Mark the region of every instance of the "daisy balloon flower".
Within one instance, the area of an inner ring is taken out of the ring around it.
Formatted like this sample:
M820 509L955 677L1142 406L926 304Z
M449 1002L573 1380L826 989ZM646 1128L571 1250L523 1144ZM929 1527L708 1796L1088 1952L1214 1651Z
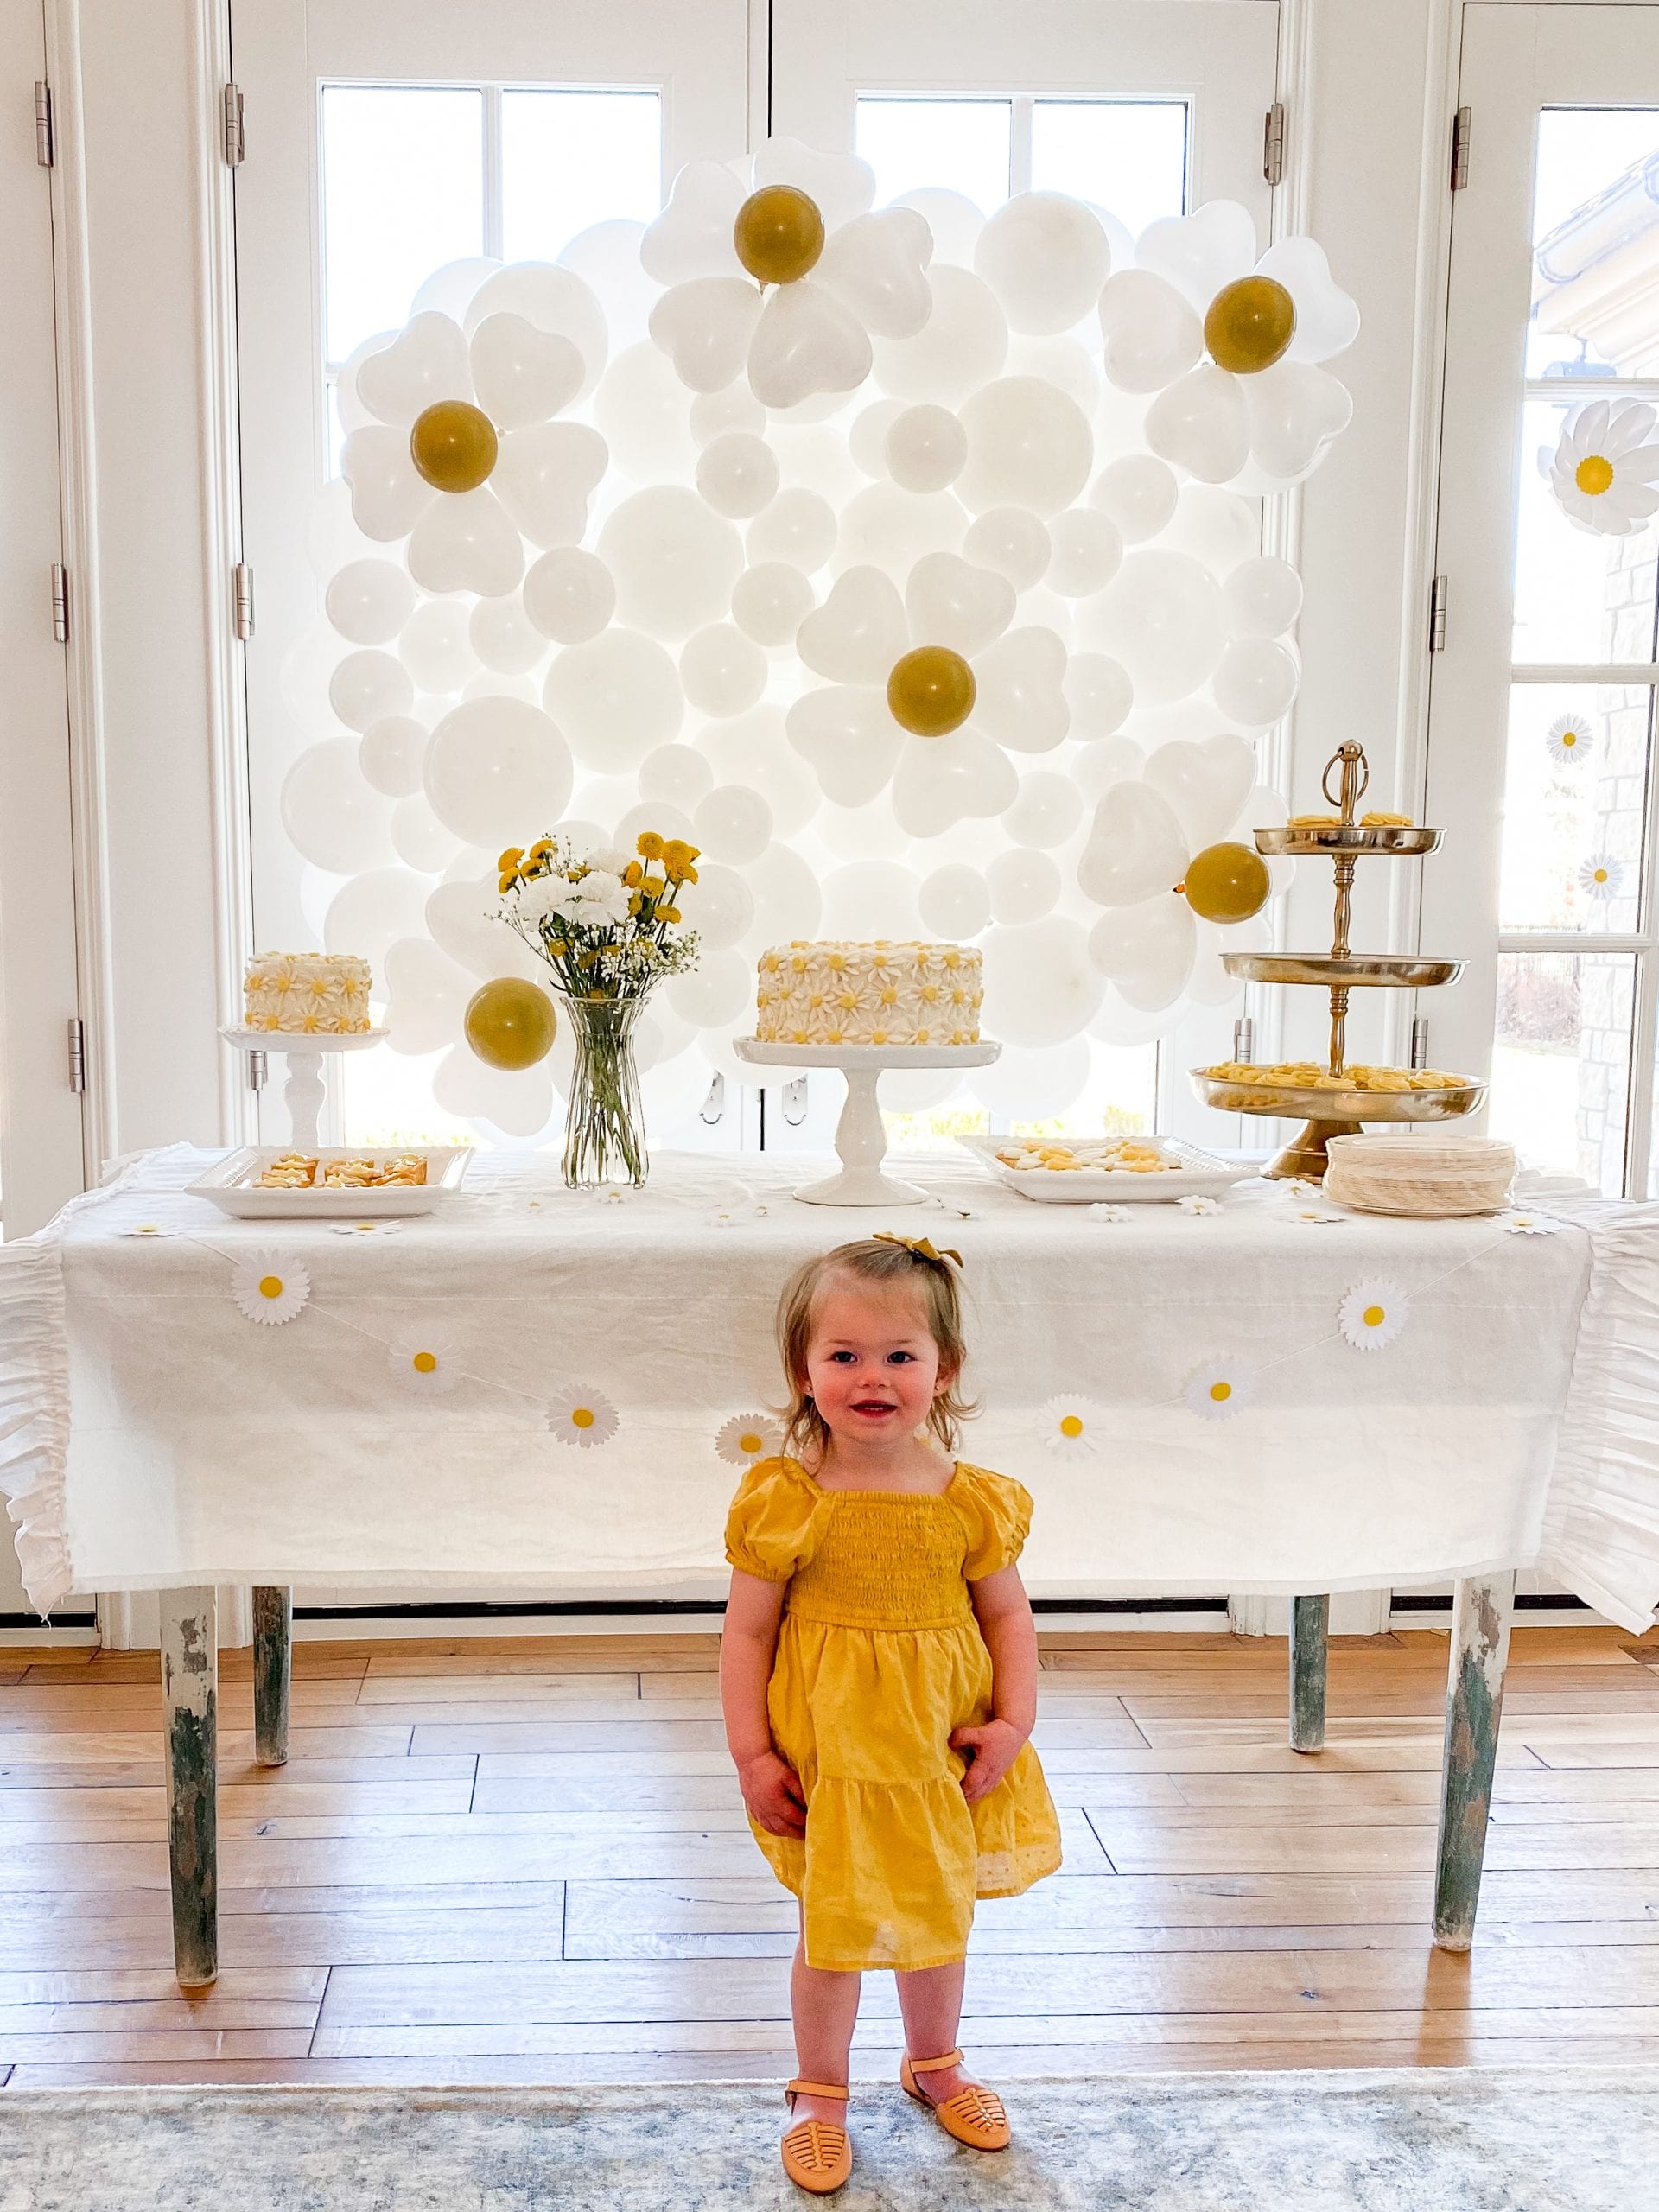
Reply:
M1627 535L1659 510L1659 443L1649 439L1656 423L1656 409L1647 402L1601 400L1590 402L1569 417L1546 474L1557 504L1577 527L1596 534Z

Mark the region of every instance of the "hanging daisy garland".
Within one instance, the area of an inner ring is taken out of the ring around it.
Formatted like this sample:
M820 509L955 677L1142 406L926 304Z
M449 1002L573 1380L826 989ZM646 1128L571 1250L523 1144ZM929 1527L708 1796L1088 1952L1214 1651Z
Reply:
M278 1253L264 1250L252 1252L233 1268L230 1294L240 1312L251 1323L277 1326L294 1319L303 1310L310 1296L310 1278L304 1266L285 1261Z
M780 1454L783 1440L780 1427L771 1416L752 1413L740 1413L725 1421L715 1433L715 1446L717 1455L728 1464L747 1468L760 1460Z
M1393 1281L1376 1279L1357 1283L1344 1297L1338 1308L1338 1325L1344 1339L1354 1349L1369 1351L1382 1349L1393 1342L1404 1328L1409 1315L1409 1299L1407 1293Z
M1569 417L1547 473L1555 500L1575 526L1595 534L1628 536L1659 508L1659 443L1648 442L1656 421L1656 410L1646 402L1611 402L1604 399L1589 403Z
M1253 1374L1245 1363L1219 1356L1203 1363L1190 1373L1182 1390L1186 1408L1203 1420L1228 1421L1247 1408L1253 1395Z
M1594 745L1593 731L1588 716L1573 712L1558 716L1549 726L1545 734L1546 748L1553 759L1562 763L1580 763L1592 752Z
M1591 898L1605 902L1613 900L1623 893L1625 876L1624 864L1613 855L1601 854L1590 856L1581 864L1578 872L1578 884Z
M606 1445L617 1433L620 1421L616 1407L604 1394L588 1388L574 1387L558 1389L548 1401L545 1416L547 1427L561 1443L584 1450Z
M1099 1408L1090 1401L1077 1395L1061 1395L1049 1400L1037 1413L1034 1433L1053 1456L1065 1460L1094 1458L1099 1448L1103 1433L1103 1417Z
M459 1379L455 1339L448 1330L440 1325L426 1325L416 1332L402 1336L389 1347L389 1361L394 1378L407 1394L418 1397L448 1394Z

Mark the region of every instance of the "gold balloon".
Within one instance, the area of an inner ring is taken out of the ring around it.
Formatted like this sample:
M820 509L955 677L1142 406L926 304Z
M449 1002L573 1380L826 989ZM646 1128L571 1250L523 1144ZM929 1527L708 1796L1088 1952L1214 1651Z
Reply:
M1212 360L1223 370L1239 374L1255 373L1271 366L1284 355L1294 335L1296 322L1294 303L1287 289L1272 278L1255 274L1224 286L1211 303L1204 322L1204 340Z
M895 664L889 676L887 696L890 711L902 728L922 737L938 737L955 730L966 721L975 704L977 686L971 667L961 655L949 648L930 645L910 651Z
M804 193L792 187L773 184L753 193L741 206L735 219L734 237L736 251L744 268L761 283L785 283L804 277L817 262L824 245L824 226L818 206Z
M498 457L498 435L489 418L477 407L464 401L445 400L429 406L416 418L410 432L410 448L414 466L423 480L442 492L460 493L475 489L488 479Z
M556 1011L546 992L531 980L507 976L485 983L471 998L465 1011L464 1029L467 1042L477 1057L493 1067L511 1071L525 1069L543 1058L552 1046L556 1030Z
M1187 866L1183 890L1192 909L1202 918L1215 923L1237 923L1255 916L1267 902L1271 888L1269 873L1263 859L1253 848L1236 842L1217 842L1196 854Z

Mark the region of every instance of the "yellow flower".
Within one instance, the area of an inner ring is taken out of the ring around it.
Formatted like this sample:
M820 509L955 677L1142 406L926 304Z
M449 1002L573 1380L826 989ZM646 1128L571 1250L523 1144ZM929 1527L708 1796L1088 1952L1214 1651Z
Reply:
M667 842L664 847L663 859L665 870L671 874L679 875L690 865L696 855L692 848L683 841L676 839Z
M645 874L642 878L641 889L647 898L660 899L667 890L667 883L662 879Z
M647 831L640 834L637 841L637 851L645 860L658 860L663 857L664 851L664 842L659 833Z
M498 867L503 875L515 871L524 856L522 848L508 848L499 855Z
M695 867L688 865L683 871L683 880L695 886L700 880L698 872Z
M504 895L511 890L518 880L516 872L505 871L499 877L499 892Z
M657 918L668 923L678 923L682 918L681 912L677 908L667 906L658 906L657 912Z
M628 902L629 915L637 917L641 911L643 901L639 893L636 891L631 894Z
M565 942L559 940L549 940L547 945L548 953L556 957L563 957L569 952L569 946Z
M638 860L628 863L623 875L624 883L629 889L638 889L642 880L643 871Z
M543 857L552 850L552 840L544 838L535 842L528 850L528 857L532 860Z

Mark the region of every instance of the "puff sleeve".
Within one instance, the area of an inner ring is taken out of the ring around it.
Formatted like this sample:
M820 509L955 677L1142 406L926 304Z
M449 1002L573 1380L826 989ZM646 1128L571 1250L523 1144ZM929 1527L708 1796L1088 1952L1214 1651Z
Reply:
M786 1582L810 1556L815 1545L812 1526L819 1496L791 1461L775 1458L756 1462L743 1477L729 1508L725 1529L725 1558L733 1567L769 1582Z
M972 1583L1016 1562L1029 1534L1033 1503L1029 1492L1016 1480L987 1471L964 1465L951 1493L966 1530L967 1549L963 1569L963 1578Z

